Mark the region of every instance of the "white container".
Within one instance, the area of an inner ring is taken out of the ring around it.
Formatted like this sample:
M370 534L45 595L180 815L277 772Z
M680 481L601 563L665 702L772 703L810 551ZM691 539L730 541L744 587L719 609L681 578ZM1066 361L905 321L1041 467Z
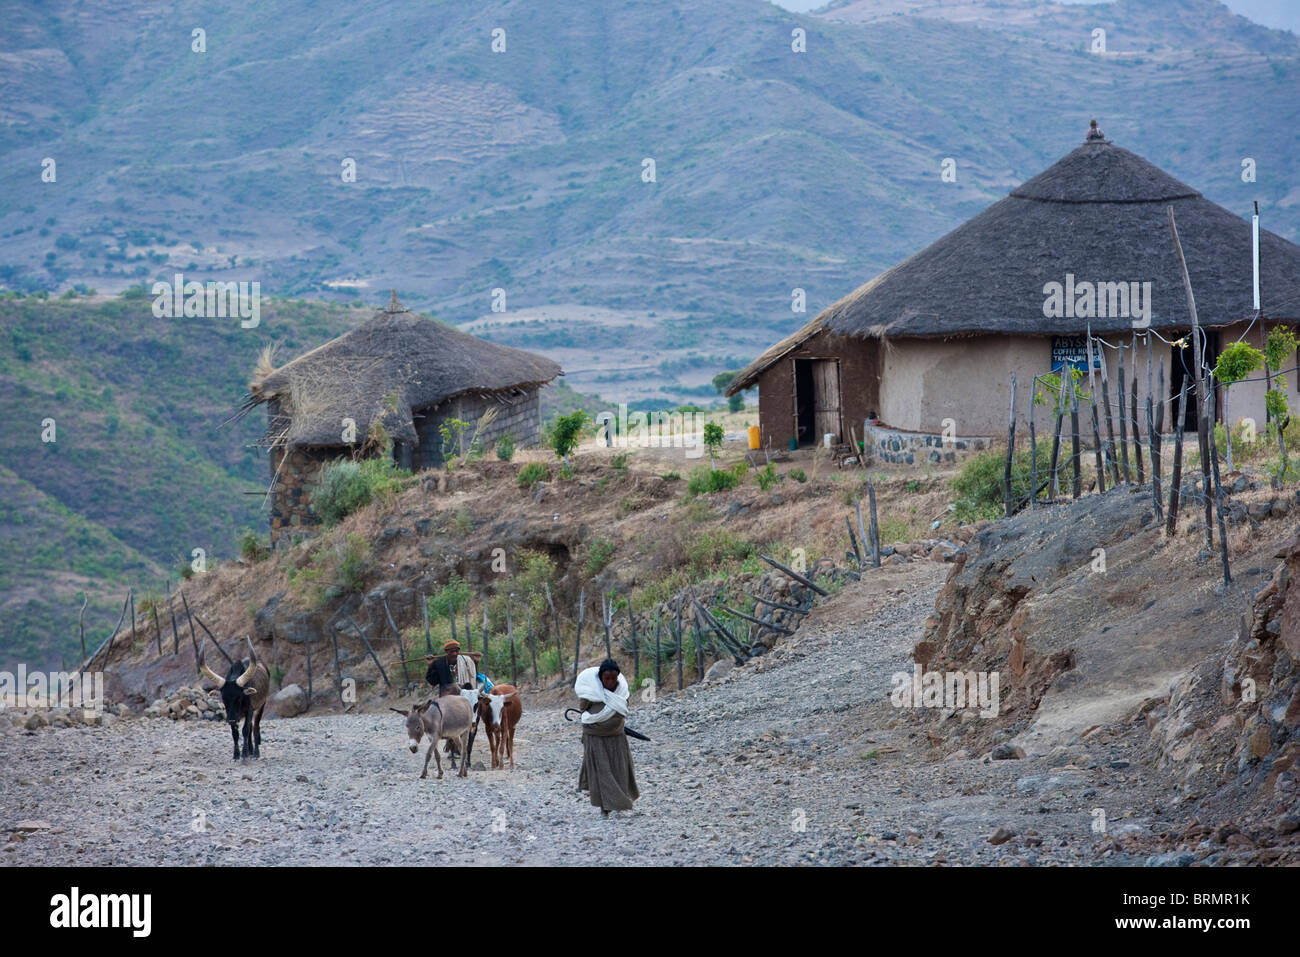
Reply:
M835 436L831 433L825 433L823 436L823 440L824 448L831 449L834 443Z

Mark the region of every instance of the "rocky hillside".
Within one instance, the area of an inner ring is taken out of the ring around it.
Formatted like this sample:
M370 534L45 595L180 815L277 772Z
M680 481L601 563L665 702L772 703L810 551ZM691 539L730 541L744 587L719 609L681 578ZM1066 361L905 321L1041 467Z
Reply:
M991 754L994 759L1044 758L1056 764L1089 766L1098 751L1128 747L1168 777L1175 804L1190 807L1191 819L1151 849L1199 861L1213 854L1265 863L1278 859L1277 842L1299 829L1300 780L1293 771L1300 752L1300 685L1293 659L1300 630L1300 594L1290 584L1300 559L1293 515L1300 498L1269 488L1266 478L1230 473L1229 536L1233 583L1224 587L1218 551L1208 552L1195 504L1185 506L1177 535L1170 539L1153 519L1149 495L1120 488L1073 503L1029 512L985 528L957 558L913 657L927 672L986 671L1004 675L1001 712L993 721L956 721L945 711L924 721L932 744L941 755ZM1183 501L1195 503L1195 491L1189 484Z

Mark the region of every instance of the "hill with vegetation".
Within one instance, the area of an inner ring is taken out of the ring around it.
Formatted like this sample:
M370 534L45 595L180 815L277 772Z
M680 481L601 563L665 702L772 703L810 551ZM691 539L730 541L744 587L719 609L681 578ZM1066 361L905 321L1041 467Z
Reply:
M646 376L662 378L677 402L706 389L710 368L661 369L655 351L680 345L683 359L750 357L809 317L791 310L792 289L805 289L809 315L957 225L1075 147L1094 115L1110 137L1243 215L1259 199L1268 228L1294 239L1300 226L1300 192L1293 124L1265 119L1292 116L1300 84L1300 39L1238 18L1214 0L1119 0L1113 4L844 2L814 14L794 14L758 0L584 2L386 5L179 2L162 18L140 0L123 0L111 18L92 6L60 0L10 5L0 51L0 177L0 284L30 291L82 284L109 291L180 270L196 278L260 280L274 294L345 300L397 288L405 302L508 343L582 349L602 359L576 373L575 387L647 398ZM1256 160L1258 182L1241 181L1242 158ZM1106 30L1105 52L1090 53L1093 29ZM43 159L57 162L56 182L41 181ZM956 161L956 182L940 178L944 158ZM204 52L193 52L192 29L204 29ZM494 289L503 290L505 313L491 311ZM545 310L549 328L528 325Z

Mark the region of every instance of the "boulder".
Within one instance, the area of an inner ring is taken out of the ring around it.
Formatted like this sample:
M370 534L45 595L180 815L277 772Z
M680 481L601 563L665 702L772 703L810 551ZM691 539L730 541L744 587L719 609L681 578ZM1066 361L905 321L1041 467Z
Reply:
M731 659L723 659L716 662L707 670L703 679L704 683L709 683L720 680L732 672L736 666Z
M275 707L276 714L282 717L292 717L300 714L307 709L306 692L298 684L291 684L284 687L274 695L272 701Z

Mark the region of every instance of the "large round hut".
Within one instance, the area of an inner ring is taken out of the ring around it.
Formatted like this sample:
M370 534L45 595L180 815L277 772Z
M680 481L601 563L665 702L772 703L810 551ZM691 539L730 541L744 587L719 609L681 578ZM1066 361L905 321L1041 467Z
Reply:
M519 448L538 443L541 427L539 388L563 373L556 362L535 354L486 341L403 308L394 291L389 305L363 324L277 368L258 368L244 408L267 405L268 427L264 442L270 448L272 543L287 529L316 524L310 493L324 464L342 457L356 459L390 452L398 465L416 470L443 463L442 425L452 418L469 424L469 434L482 422L477 439L487 449L508 433Z
M1153 383L1163 367L1164 397L1176 396L1193 364L1186 334L1191 320L1182 272L1172 241L1167 210L1173 209L1211 366L1220 347L1242 337L1258 349L1271 326L1300 320L1300 247L1264 230L1261 234L1262 315L1252 307L1252 224L1105 137L1094 126L1084 144L980 214L825 309L801 329L764 352L730 383L728 395L758 385L761 429L772 447L821 443L825 434L861 437L870 416L893 431L893 448L923 436L913 447L937 446L934 435L993 436L1006 433L1011 376L1018 378L1017 412L1022 422L1030 407L1033 378L1068 365L1083 366L1087 330L1103 339L1113 390L1121 345L1131 381L1137 358L1140 409L1147 395L1145 332L1152 330ZM1265 422L1264 382L1249 382L1231 388L1230 416ZM1295 373L1286 386L1293 405L1300 397Z

